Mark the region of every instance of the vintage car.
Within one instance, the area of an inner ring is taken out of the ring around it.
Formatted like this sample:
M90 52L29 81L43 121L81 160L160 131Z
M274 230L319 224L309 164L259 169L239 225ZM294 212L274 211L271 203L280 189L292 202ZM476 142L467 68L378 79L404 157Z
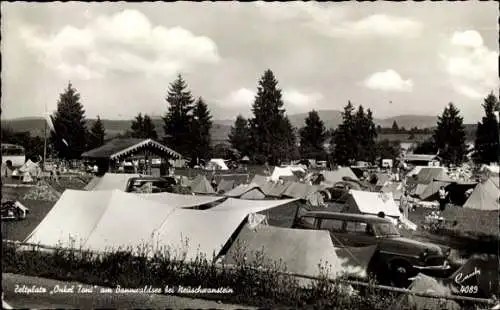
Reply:
M162 177L144 176L139 177L129 178L126 188L126 192L137 192L149 185L151 193L166 192L173 192L173 188L176 184L175 178L171 177Z
M305 211L297 215L294 221L293 228L323 230L328 230L336 247L360 247L377 245L377 249L372 261L373 270L379 281L398 286L405 286L409 283L408 279L419 273L429 273L435 275L441 273L445 274L450 268L447 259L451 249L443 249L439 246L431 243L426 243L402 237L399 233L392 220L380 216L344 213L325 211Z
M16 220L20 220L25 219L29 210L18 202L11 200L9 200L1 203L1 220L3 221Z

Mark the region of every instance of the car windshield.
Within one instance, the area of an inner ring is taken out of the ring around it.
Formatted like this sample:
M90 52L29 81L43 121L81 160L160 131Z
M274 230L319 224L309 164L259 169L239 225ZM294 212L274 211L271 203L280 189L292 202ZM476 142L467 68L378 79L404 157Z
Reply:
M400 235L399 232L395 226L391 223L376 223L375 226L375 231L376 229L378 235L383 236L398 236Z

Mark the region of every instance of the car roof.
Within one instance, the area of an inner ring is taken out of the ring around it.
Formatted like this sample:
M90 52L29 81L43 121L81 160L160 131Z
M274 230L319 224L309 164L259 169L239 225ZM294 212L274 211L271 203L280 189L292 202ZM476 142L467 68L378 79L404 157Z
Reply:
M364 220L370 222L376 222L385 223L389 222L392 223L390 219L386 218L382 218L374 215L356 214L352 213L346 213L327 211L309 211L302 215L303 217L308 216L308 217L329 218L343 220Z

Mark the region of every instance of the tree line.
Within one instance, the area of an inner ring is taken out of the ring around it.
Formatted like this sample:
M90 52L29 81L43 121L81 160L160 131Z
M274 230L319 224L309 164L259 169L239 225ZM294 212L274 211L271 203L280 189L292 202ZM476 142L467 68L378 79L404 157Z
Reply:
M438 119L437 126L433 131L400 128L395 121L391 129L383 128L374 124L372 111L360 105L356 107L349 101L344 108L342 115L342 123L336 128L326 128L317 111L310 111L302 128L294 128L287 115L278 81L273 72L267 69L257 83L257 92L251 107L252 115L248 119L239 114L235 120L228 138L233 150L237 151L239 157L247 156L254 162L260 164L267 163L274 165L297 159L310 159L323 160L341 165L348 165L359 160L374 163L383 158L397 159L400 151L399 141L377 140L378 135L389 130L394 133L406 132L411 134L432 132L432 137L417 146L415 153L439 153L444 163L458 165L466 159L467 149L465 142L465 130L460 112L453 103L448 104ZM163 118L163 139L159 139L157 130L150 116L142 113L137 114L130 128L122 137L153 139L166 144L192 160L194 164L215 154L221 154L220 150L211 148L211 139L212 117L207 104L201 96L195 99L182 76L178 76L169 86L165 99L167 108ZM88 129L83 105L79 94L70 82L64 92L60 94L55 113L51 117L55 129L51 131L50 142L51 150L60 158L70 160L80 158L83 152L105 144L106 131L99 115ZM484 101L483 107L485 114L477 129L474 161L481 163L487 163L498 160L500 155L499 142L499 127L495 112L500 110L499 100L492 92ZM23 145L34 144L29 147L40 153L40 141L28 142L29 138L15 135L2 128L2 138L5 143L4 132L10 141Z

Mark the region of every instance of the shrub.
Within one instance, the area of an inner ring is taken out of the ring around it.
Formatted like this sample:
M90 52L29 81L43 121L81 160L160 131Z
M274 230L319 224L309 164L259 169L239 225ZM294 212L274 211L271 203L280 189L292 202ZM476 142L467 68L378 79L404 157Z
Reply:
M292 307L322 309L386 309L395 302L395 297L372 290L364 290L362 295L350 295L340 283L332 283L326 277L326 267L320 266L320 276L318 281L311 282L305 287L299 283L298 278L285 274L286 266L281 262L267 262L261 252L255 252L256 260L248 264L242 256L231 269L217 264L214 259L209 259L200 255L192 262L187 262L183 256L172 256L170 249L158 249L152 253L142 249L118 249L102 254L97 254L82 250L67 250L60 248L50 251L33 248L27 251L16 250L16 246L2 242L3 272L45 277L65 281L74 281L107 287L138 288L148 285L158 288L182 286L187 287L220 288L231 288L234 294L210 294L188 295L192 297L215 299L227 302L258 306L267 308L282 307Z

